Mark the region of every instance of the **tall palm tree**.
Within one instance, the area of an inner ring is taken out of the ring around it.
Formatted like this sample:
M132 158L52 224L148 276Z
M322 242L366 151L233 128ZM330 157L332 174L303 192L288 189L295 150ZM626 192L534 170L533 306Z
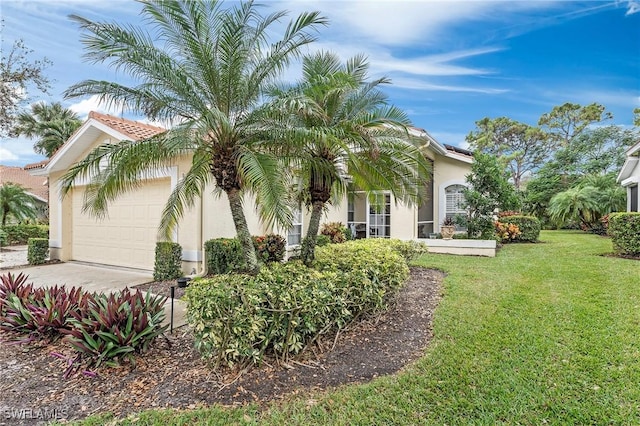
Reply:
M226 194L248 269L257 272L258 265L242 204L243 194L250 192L257 197L260 216L266 223L291 224L291 211L284 201L287 188L277 158L264 150L264 143L273 137L264 119L266 112L262 102L264 89L274 81L304 46L316 39L312 32L327 21L317 12L303 13L289 23L280 39L270 44L269 35L276 31L273 27L287 14L281 11L262 16L252 1L236 3L224 8L219 1L206 0L178 1L149 1L141 1L143 19L154 31L150 35L146 29L109 23L99 23L77 16L72 16L85 33L82 38L88 60L100 63L105 62L130 75L139 84L129 86L114 82L87 80L70 87L65 93L67 97L97 95L108 104L118 104L156 120L171 120L178 124L166 132L148 140L98 147L64 176L64 192L68 192L77 176L93 177L93 183L86 193L85 207L96 215L104 214L107 203L123 192L136 187L146 171L169 164L180 155L192 154L191 167L169 197L161 222L161 234L167 238L186 208L192 206L210 181L215 182L217 190Z
M374 191L389 190L396 199L410 203L418 200L429 174L429 164L408 133L409 119L401 110L388 104L380 86L390 82L386 77L368 81L368 64L364 56L356 56L343 64L334 53L320 52L303 58L303 80L293 87L283 87L272 90L271 95L276 96L277 111L291 117L283 136L288 140L284 156L298 173L302 199L311 211L307 236L304 240L301 253L304 262L308 264L313 260L319 225L324 210L330 202L340 200L351 185L370 192L372 200L376 198Z
M17 221L21 222L27 219L37 219L37 211L35 205L35 199L20 185L11 183L7 183L0 186L0 211L1 223L4 228L8 219L12 217Z
M16 124L13 129L13 134L18 135L22 135L31 138L39 138L34 145L34 151L41 154L51 157L61 145L63 145L72 134L81 126L82 122L75 112L63 107L60 102L55 102L49 105L44 102L40 102L31 105L31 111L19 113L16 119Z

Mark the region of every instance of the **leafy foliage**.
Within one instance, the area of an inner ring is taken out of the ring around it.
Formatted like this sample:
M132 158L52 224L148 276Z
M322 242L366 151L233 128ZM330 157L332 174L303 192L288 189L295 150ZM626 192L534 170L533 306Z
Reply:
M0 248L6 246L8 242L8 236L6 232L2 229L0 227Z
M27 244L30 238L48 238L49 234L49 225L29 225L21 224L19 225L10 225L2 227L2 231L6 233L6 240L8 245Z
M242 248L238 240L234 238L219 238L210 240L205 243L205 253L207 261L207 269L209 274L225 274L225 273L241 271L245 269L244 258L242 252Z
M518 207L519 202L514 189L508 182L504 170L498 163L496 158L488 154L477 152L474 155L474 161L471 174L467 176L466 180L470 187L464 190L465 199L468 210L466 225L469 238L494 239L494 215L497 210L511 210Z
M347 241L347 237L346 233L348 228L341 222L332 222L328 223L324 223L319 234L324 235L329 237L331 243L342 243Z
M30 265L37 265L45 263L47 258L49 254L49 242L48 238L30 238L28 241L27 259Z
M286 242L285 238L277 234L270 234L263 236L253 236L252 238L258 259L263 263L274 262L280 262L284 260L286 249Z
M189 321L195 331L197 346L204 357L210 358L217 364L260 362L266 354L274 356L280 361L285 361L322 335L344 327L358 317L382 311L390 297L394 294L408 276L408 268L402 257L388 248L388 241L381 240L375 243L352 242L318 248L317 269L311 268L298 261L283 264L274 263L264 268L255 276L235 274L227 274L196 280L186 289Z
M127 359L134 364L134 354L146 351L153 340L165 332L169 325L161 326L165 316L163 306L167 297L153 296L149 293L144 296L139 289L134 293L127 288L119 292L108 294L99 293L90 295L80 309L71 312L68 321L71 326L70 330L65 332L64 340L68 343L85 358L90 366L98 367L103 364L114 365L119 361Z
M628 212L626 213L613 213L609 215L608 226L608 233L611 237L615 253L625 255L636 256L640 256L640 213L636 212Z
M560 146L567 146L573 138L581 134L587 129L590 124L596 123L613 118L611 113L606 111L606 108L602 105L594 103L584 106L567 102L565 104L553 107L551 111L542 115L538 123Z
M5 136L9 134L15 122L17 113L23 104L29 100L23 94L28 93L28 89L33 87L46 94L50 86L48 78L44 74L44 70L51 62L46 59L31 61L27 58L33 51L27 48L22 40L16 40L9 51L3 49L0 64L0 136Z
M156 242L154 270L153 274L154 280L159 281L171 280L176 279L182 276L182 248L180 244L172 242Z
M522 234L518 226L512 223L504 223L496 220L495 225L495 229L496 239L501 242L506 243L514 241Z
M33 288L33 284L25 284L28 276L23 273L16 275L9 272L0 276L0 315L4 317L4 310L5 302L11 294L16 294L19 298L23 298L30 293Z
M22 186L11 183L3 183L0 187L0 222L4 228L9 220L12 219L21 222L28 219L35 220L37 217L36 202L35 198L26 191Z
M512 238L511 241L528 242L536 242L538 241L541 229L541 222L536 218L532 216L516 215L510 215L502 218L500 221L507 224L515 225L518 229L519 233L516 238Z
M327 235L321 234L317 236L316 243L316 247L321 247L332 243L331 239L332 238Z

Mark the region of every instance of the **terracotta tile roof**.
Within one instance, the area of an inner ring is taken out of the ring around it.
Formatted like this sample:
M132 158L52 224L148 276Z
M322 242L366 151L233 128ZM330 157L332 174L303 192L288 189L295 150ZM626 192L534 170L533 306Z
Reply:
M24 170L31 170L40 169L44 168L48 164L50 160L48 159L35 163L31 163L24 166Z
M89 113L89 117L101 122L106 125L135 140L145 139L156 135L166 131L166 129L135 121L117 117L93 111Z
M27 191L36 196L45 200L48 200L48 186L46 177L38 176L33 176L26 170L20 167L13 167L0 165L0 185L4 185L6 183L12 183L20 185L26 189Z

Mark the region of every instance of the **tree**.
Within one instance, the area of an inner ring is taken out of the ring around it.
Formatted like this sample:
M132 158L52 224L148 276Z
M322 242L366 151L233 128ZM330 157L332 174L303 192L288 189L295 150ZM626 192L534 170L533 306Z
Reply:
M559 146L566 147L573 138L581 134L589 125L613 118L612 113L605 111L607 109L600 104L594 103L584 106L572 103L567 103L555 107L548 113L543 114L539 120L538 125L543 127L553 140L557 142Z
M636 126L640 127L640 108L635 108L633 112L634 116L634 126Z
M46 59L31 62L28 57L33 51L27 48L22 40L16 40L7 55L3 52L0 62L0 135L5 136L9 134L13 126L17 113L21 106L27 99L27 94L32 87L46 94L50 86L49 81L44 75L44 69L51 63Z
M5 183L0 188L0 215L3 228L11 217L19 222L29 219L35 220L37 217L37 210L35 206L35 199L21 185L10 183Z
M396 199L409 203L416 202L429 175L429 163L412 142L407 129L410 122L405 113L393 106L388 105L387 98L378 87L390 82L385 76L368 82L368 64L364 56L356 56L343 65L334 53L321 52L303 58L303 77L301 82L292 88L276 90L278 108L290 116L287 151L284 155L299 177L301 198L311 211L307 235L303 242L301 253L304 263L312 263L322 213L330 202L339 201L351 185L374 195L375 191L389 190Z
M532 173L548 159L553 149L554 145L544 132L538 128L504 117L493 119L487 117L476 122L477 130L469 133L466 138L472 150L478 150L496 156L509 172L512 181L517 191L521 188L523 175Z
M465 178L470 187L463 192L468 210L466 224L469 238L493 239L494 231L494 216L498 210L514 210L518 208L519 201L513 186L508 181L508 176L495 157L489 154L475 152L471 173Z
M142 18L154 31L153 35L143 28L96 22L77 16L72 16L84 32L85 57L94 62L105 62L130 75L139 84L129 86L114 82L87 80L74 85L65 92L67 97L97 95L108 104L117 104L156 120L172 120L178 124L166 132L148 140L97 147L63 177L63 191L67 194L77 176L91 177L93 181L86 192L85 207L94 214L104 214L107 204L123 192L135 188L148 170L167 165L180 155L192 155L191 167L172 192L163 211L160 232L167 239L186 208L193 206L209 182L215 182L218 193L226 194L248 269L255 272L259 268L243 208L243 195L253 193L258 201L258 211L264 222L290 226L291 211L283 195L287 189L283 170L276 157L264 149L274 138L263 103L264 89L274 81L304 46L316 39L311 32L327 21L317 12L303 13L288 24L281 39L271 44L268 36L274 32L273 25L287 15L283 11L261 16L254 2L233 3L232 7L223 7L219 1L143 1Z
M57 102L48 105L44 102L39 102L31 105L31 111L18 113L12 133L16 135L22 135L31 138L39 138L34 145L34 151L41 154L51 157L59 147L63 145L76 130L81 126L82 122L75 112L63 107L61 103Z

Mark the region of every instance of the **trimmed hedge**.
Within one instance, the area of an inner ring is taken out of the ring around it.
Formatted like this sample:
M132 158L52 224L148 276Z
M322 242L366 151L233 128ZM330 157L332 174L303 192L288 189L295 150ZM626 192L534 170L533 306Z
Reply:
M520 215L512 215L501 218L500 222L504 224L513 224L517 226L520 232L517 238L510 241L531 242L537 242L539 238L541 228L541 224L537 217Z
M240 271L246 269L241 246L239 241L235 238L217 238L205 242L205 251L208 274L222 274Z
M27 259L29 264L33 265L37 265L45 263L47 258L49 254L49 242L48 238L30 238L28 241Z
M608 224L608 233L612 240L614 251L619 255L640 256L640 213L636 212L628 212L626 213L613 213L609 215Z
M31 238L49 238L49 225L27 225L21 224L19 225L11 225L3 227L2 229L6 234L6 245L21 245L28 244L28 240Z
M180 244L172 242L157 242L155 252L155 260L153 278L157 281L164 281L177 279L182 276L182 248Z
M6 246L7 245L8 237L6 232L1 229L0 230L0 247Z
M185 292L188 305L188 319L194 331L197 348L205 358L212 359L216 364L259 363L267 353L285 362L290 355L298 353L322 335L344 327L358 317L379 312L385 309L388 301L408 277L408 267L402 257L383 243L367 244L359 242L324 246L317 251L315 268L310 268L298 261L284 264L273 263L262 268L257 276L238 274L227 274L194 280Z

